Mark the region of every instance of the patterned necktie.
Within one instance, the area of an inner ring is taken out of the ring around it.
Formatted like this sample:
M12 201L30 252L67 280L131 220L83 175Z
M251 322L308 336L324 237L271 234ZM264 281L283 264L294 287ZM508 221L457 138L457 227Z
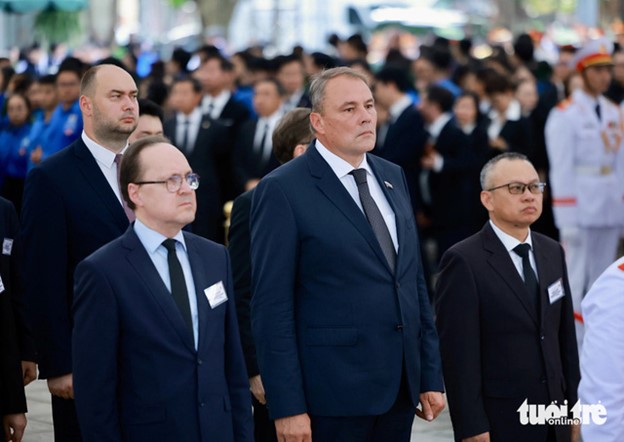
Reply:
M365 169L353 169L350 173L354 178L357 185L359 195L366 217L372 228L390 267L394 273L396 260L396 251L390 233L383 217L377 205L371 195L367 182L367 173Z

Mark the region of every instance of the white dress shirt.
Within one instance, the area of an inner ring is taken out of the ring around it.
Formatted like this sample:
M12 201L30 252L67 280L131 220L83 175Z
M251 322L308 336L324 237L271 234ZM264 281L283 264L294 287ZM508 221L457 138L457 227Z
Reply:
M163 235L147 227L137 218L134 224L134 230L149 256L169 292L171 292L171 285L168 261L168 250L161 244L168 238ZM176 240L176 253L184 274L186 285L192 321L195 349L198 349L198 314L197 297L188 254L183 234L180 230L179 233L172 238Z
M367 181L371 196L377 205L383 217L390 234L396 253L399 248L395 214L385 196L378 181L371 168L368 164L366 154L358 168L365 169L367 173ZM364 213L355 179L350 173L354 168L351 164L330 151L318 140L316 140L316 147L318 151L323 158L329 165L349 194L363 213Z
M86 146L93 156L102 173L122 206L123 206L123 202L117 178L117 167L115 163L115 158L116 154L112 151L106 148L101 146L87 136L87 135L83 130L81 137ZM120 153L123 154L127 148L127 144Z
M489 222L497 236L503 244L510 256L514 265L523 281L524 281L524 276L522 262L522 257L513 250L516 246L523 243L503 231L490 220ZM530 245L529 259L537 281L539 280L532 243L531 232L529 230L525 243Z
M201 105L203 115L204 114L209 114L209 116L214 119L218 119L231 96L231 92L228 90L224 90L218 95L214 97L207 94L203 97ZM208 111L211 107L212 103L212 108L210 114Z
M390 124L396 122L400 115L409 107L414 105L410 97L406 94L389 107Z

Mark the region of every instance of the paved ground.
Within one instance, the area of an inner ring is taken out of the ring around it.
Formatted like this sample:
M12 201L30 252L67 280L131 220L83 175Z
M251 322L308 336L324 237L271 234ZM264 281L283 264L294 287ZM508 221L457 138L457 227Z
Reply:
M45 381L35 381L26 388L29 409L28 418L28 425L23 442L53 442L52 421L50 403L50 398ZM416 418L412 435L412 442L449 442L453 440L449 414L446 409L440 417L431 423Z

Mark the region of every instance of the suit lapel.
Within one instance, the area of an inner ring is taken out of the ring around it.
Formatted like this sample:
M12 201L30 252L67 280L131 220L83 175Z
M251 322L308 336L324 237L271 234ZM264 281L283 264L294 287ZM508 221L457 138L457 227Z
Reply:
M317 185L320 190L336 207L360 233L365 239L378 257L391 273L391 270L371 227L366 218L353 199L330 167L318 152L313 141L307 150L305 154L312 176L317 179Z
M542 323L545 317L546 310L549 306L548 288L547 285L549 282L547 278L548 259L542 247L542 242L534 235L532 238L534 254L537 269L539 288L540 318L540 324Z
M528 293L521 277L511 259L508 252L498 238L488 222L481 232L484 248L491 253L488 262L495 272L498 273L508 286L535 323L539 325L537 313L530 302Z
M169 321L172 327L184 343L191 351L195 352L194 340L187 327L170 292L167 288L147 252L136 235L131 225L124 235L123 244L128 250L127 259L129 263L135 270L146 286L150 295L157 303Z
M77 168L83 175L86 182L98 196L102 204L110 213L112 217L120 227L122 231L126 229L129 223L124 211L123 207L104 176L95 159L86 146L80 137L73 146L74 152L77 159Z

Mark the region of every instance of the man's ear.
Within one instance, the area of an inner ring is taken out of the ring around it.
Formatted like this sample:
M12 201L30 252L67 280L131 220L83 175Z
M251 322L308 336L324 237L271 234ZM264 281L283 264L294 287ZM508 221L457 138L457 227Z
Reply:
M137 184L132 183L128 183L128 195L130 199L134 204L136 208L144 206L143 205L143 203L140 191L141 186Z
M93 104L90 98L84 95L80 95L79 103L81 111L84 115L91 116L93 115Z
M487 191L481 191L480 195L480 199L482 204L488 211L488 212L493 211L492 196L491 192Z
M323 118L320 113L314 112L313 111L310 115L310 121L311 125L315 132L320 134L324 134L324 122Z
M306 152L308 145L306 144L298 144L295 148L293 152L293 158L296 158L300 156L304 153Z

